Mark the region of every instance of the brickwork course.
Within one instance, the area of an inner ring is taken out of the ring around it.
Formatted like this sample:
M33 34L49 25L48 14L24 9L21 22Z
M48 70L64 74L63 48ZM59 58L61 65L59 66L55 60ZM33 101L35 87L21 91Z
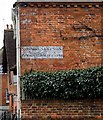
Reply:
M103 26L102 28L103 22L103 13L102 11L103 3L90 2L80 3L81 2L76 3L70 2L71 3L65 2L28 2L19 2L15 5L19 5L20 21L20 44L21 48L27 46L63 46L63 59L22 59L22 55L20 60L21 68L21 76L26 72L24 71L29 71L32 69L38 71L52 71L63 70L78 69L82 69L101 65L102 63L103 52L102 48L103 44ZM89 100L81 101L75 101L77 102L70 101L66 102L62 101L51 101L47 102L38 100L39 101L22 101L21 106L22 118L25 120L55 120L59 119L64 120L96 120L103 119L102 100L88 101Z
M22 101L22 110L21 108L23 118L21 119L26 120L103 120L103 100L100 99L96 100L91 100L87 99L89 100L73 100L69 101L55 100L37 100L29 101L31 100L26 101Z

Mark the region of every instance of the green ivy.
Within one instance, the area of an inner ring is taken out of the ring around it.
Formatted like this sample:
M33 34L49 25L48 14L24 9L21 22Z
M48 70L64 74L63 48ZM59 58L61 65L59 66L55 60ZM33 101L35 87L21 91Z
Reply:
M25 94L26 98L39 99L60 99L72 99L97 98L102 98L103 96L103 66L99 66L101 67L97 67L81 70L72 70L66 71L48 72L39 72L31 70L29 73L25 73L25 75L21 77L22 84L23 90Z

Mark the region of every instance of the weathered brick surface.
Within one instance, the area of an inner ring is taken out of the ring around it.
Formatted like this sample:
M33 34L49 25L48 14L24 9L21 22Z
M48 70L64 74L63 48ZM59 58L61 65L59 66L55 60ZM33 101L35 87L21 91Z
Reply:
M32 60L28 59L21 59L21 69L22 73L31 69L42 71L48 71L59 70L72 69L85 68L100 65L102 60L102 46L103 44L101 32L102 28L102 10L101 12L102 7L101 6L97 7L93 6L92 7L87 5L88 6L82 7L81 5L77 7L71 6L67 8L68 7L56 6L50 6L50 3L44 3L46 4L45 8L44 5L40 7L35 6L31 7L29 6L36 5L33 3L26 7L21 6L20 9L20 30L21 36L20 34L21 43L21 47L24 46L63 46L63 52L64 56L63 59L36 59ZM70 4L71 3L67 3L66 5ZM61 3L57 3L57 5L59 4Z
M58 70L79 69L86 68L100 65L102 64L103 50L102 51L103 43L103 20L102 3L46 3L31 3L27 4L23 3L24 4L19 3L20 21L20 43L21 47L24 46L63 46L63 59L22 59L20 60L21 64L21 76L27 71L31 69L39 71L53 71ZM21 109L23 120L103 120L103 104L102 100L89 100L67 101L53 101L35 100L33 101L22 101L22 109Z
M2 74L2 89L1 87L2 91L2 96L1 95L0 97L2 97L2 102L2 106L6 106L7 105L6 100L6 95L7 83L7 74Z
M73 100L69 101L49 100L35 100L22 101L22 112L23 120L29 119L32 120L103 120L103 100L97 99L99 100Z

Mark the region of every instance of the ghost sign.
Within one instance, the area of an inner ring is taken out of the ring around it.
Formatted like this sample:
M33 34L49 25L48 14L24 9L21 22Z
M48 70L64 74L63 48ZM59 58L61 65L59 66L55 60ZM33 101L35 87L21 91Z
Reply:
M63 47L61 46L25 46L21 48L21 57L24 59L63 59Z

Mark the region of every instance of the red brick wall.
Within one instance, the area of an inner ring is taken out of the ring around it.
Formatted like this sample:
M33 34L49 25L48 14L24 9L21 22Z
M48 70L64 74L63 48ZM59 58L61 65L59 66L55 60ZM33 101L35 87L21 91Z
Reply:
M6 106L7 105L6 100L6 95L7 83L7 74L2 74L2 106Z
M32 67L33 70L42 71L51 71L60 70L77 69L86 68L101 65L102 63L102 48L103 44L102 37L102 26L103 22L102 7L102 3L25 3L19 3L20 13L20 43L21 47L26 46L63 46L63 59L21 59L21 76L25 71L29 71ZM103 119L103 104L102 100L95 100L61 101L55 101L36 100L32 101L22 101L22 109L21 109L23 120L29 120L29 118L32 120L51 120L55 119L68 120L95 120Z
M21 47L24 46L63 46L63 59L21 59L21 71L22 75L25 71L29 71L31 68L35 70L44 71L62 70L69 69L75 69L86 68L100 65L102 61L102 47L103 43L101 35L102 23L102 11L101 13L102 6L101 8L102 3L49 3L28 3L27 7L20 6L20 41Z
M26 101L22 101L22 114L23 120L103 120L103 100L99 99L97 100L75 100L67 101L51 100L39 100L29 101L31 100Z
M10 71L10 79L12 83L10 83L12 84L8 83L8 91L10 95L9 96L9 109L11 112L12 110L14 114L15 110L14 111L15 107L16 106L17 106L15 101L13 100L13 96L11 95L15 94L13 95L17 95L17 85L14 84L14 77L13 79L14 74L13 71Z

